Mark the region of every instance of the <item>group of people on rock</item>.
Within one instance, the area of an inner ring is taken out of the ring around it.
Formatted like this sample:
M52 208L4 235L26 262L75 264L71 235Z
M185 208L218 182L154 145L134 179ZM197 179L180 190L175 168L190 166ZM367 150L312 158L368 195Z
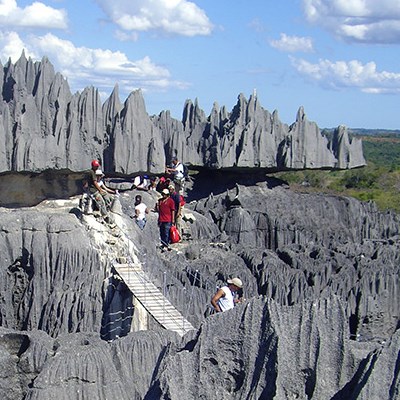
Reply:
M158 223L161 243L160 247L162 251L171 250L170 243L170 237L171 227L174 226L180 231L181 212L184 204L183 191L185 179L182 162L181 164L176 157L172 159L172 165L165 169L166 176L162 176L159 180L155 177L150 178L146 175L134 178L133 188L146 191L155 190L159 192L161 196L156 203L154 209L158 214ZM114 201L114 197L118 192L107 187L103 180L104 175L98 160L91 161L91 170L87 185L88 192L92 195L98 206L101 214L105 222L112 226L116 226L109 212L111 209ZM243 300L242 293L243 283L238 277L227 280L227 285L218 289L211 299L211 303L215 312L224 312L233 308L235 304ZM133 217L141 230L144 229L149 211L148 207L142 202L142 196L139 194L135 196L134 208L135 212Z
M161 193L163 189L168 188L169 183L173 183L175 187L177 192L183 194L184 188L185 179L184 170L184 165L179 161L177 157L174 157L170 166L165 168L165 174L159 178L155 176L144 175L140 175L136 176L133 180L133 189L145 191L150 191L155 190Z
M181 226L181 212L182 208L185 203L183 195L184 182L183 165L174 156L171 166L165 168L165 175L158 178L154 176L149 177L148 175L138 176L134 178L132 188L143 191L158 191L161 195L154 207L154 211L158 212L158 223L160 231L161 249L170 249L170 234L171 226L176 226L179 232ZM91 197L94 199L105 222L111 225L115 225L110 211L113 205L117 191L112 189L108 188L103 180L104 177L99 160L92 160L90 174L86 188ZM149 211L148 207L144 203L141 195L136 195L134 205L135 213L133 217L141 230L145 227Z
M157 191L161 196L155 204L154 211L158 213L158 224L160 232L161 250L170 250L171 239L170 234L172 225L176 227L180 235L181 233L181 220L182 208L185 203L183 195L185 176L184 178L183 164L174 156L171 166L165 168L165 174L159 178L152 176L145 175L141 176L136 176L133 181L133 188L142 191ZM133 216L139 228L143 230L146 224L146 215L149 211L148 207L142 202L142 196L138 194L135 198L135 215Z

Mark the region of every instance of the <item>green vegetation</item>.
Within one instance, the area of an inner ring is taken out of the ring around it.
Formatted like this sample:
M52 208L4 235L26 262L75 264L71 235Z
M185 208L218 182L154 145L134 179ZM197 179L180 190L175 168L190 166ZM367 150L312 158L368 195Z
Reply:
M315 171L311 170L292 172L281 172L273 175L288 182L294 190L313 192L320 191L333 194L351 196L363 201L373 200L381 211L392 210L400 213L400 134L394 133L380 132L379 136L370 134L362 135L364 156L367 162L366 167L342 171Z

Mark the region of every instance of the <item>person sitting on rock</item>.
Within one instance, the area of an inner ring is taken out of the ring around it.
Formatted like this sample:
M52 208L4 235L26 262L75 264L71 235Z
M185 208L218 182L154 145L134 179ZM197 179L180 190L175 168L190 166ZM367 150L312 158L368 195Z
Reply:
M135 213L134 218L137 224L141 230L143 230L146 224L146 216L149 212L148 208L147 207L142 201L142 196L140 195L136 195L135 198Z
M211 299L211 303L214 308L216 312L224 312L228 310L233 309L235 304L234 297L236 292L243 288L243 282L238 278L233 278L227 280L228 285L220 288Z
M158 222L160 231L161 247L161 251L166 249L171 250L170 245L170 230L171 226L175 223L175 205L174 201L170 198L170 194L168 189L163 189L162 194L162 198L158 200L155 206L155 210L159 213Z
M106 205L107 211L111 210L115 199L114 195L118 193L116 191L109 188L108 188L103 180L104 176L104 174L101 169L97 169L95 173L96 173L97 180L98 184L101 189L101 194L104 200Z
M139 190L148 191L150 182L147 175L139 175L139 176L134 177L133 188Z
M90 193L94 199L105 222L113 226L115 225L114 222L107 209L106 203L102 195L108 192L102 189L98 182L98 175L96 175L96 171L100 168L100 164L98 160L93 160L91 163L91 168L90 175L88 180L89 190Z

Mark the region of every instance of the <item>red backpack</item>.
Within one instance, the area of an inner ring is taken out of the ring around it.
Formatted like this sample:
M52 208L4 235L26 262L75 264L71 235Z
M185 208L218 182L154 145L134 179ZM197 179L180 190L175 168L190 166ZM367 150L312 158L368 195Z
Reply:
M172 225L170 229L170 241L173 245L173 243L177 243L181 240L179 232L175 225Z

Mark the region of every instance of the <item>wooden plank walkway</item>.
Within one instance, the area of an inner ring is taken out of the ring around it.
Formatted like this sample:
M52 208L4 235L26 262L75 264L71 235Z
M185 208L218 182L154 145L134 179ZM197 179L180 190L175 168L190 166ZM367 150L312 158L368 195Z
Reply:
M150 280L139 264L134 263L130 264L122 264L114 263L114 268L119 275L123 280L132 293L149 313L154 317L156 321L166 329L174 331L182 336L194 328L190 322L186 320L182 314L173 306L163 294Z

